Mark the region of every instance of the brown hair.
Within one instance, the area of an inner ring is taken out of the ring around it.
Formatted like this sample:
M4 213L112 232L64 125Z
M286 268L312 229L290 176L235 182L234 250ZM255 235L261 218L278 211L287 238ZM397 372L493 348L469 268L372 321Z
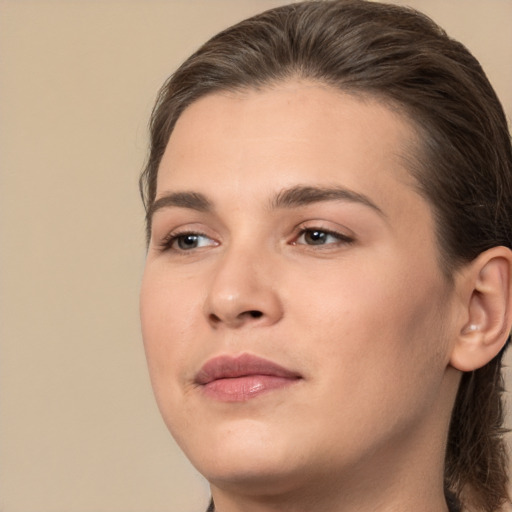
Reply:
M512 149L505 115L498 99L478 62L463 45L451 39L428 17L412 9L362 0L304 1L276 8L244 21L216 35L181 65L161 89L150 123L151 147L146 167L141 177L141 190L147 211L154 200L159 164L177 119L192 102L213 91L256 88L294 77L319 81L347 92L374 96L401 110L415 125L421 142L408 166L434 211L441 256L440 263L449 279L457 267L472 260L485 249L500 245L512 247ZM445 460L445 485L447 497L473 510L495 512L507 501L508 465L504 441L501 361L504 350L484 368L463 375L452 417ZM151 226L147 217L148 241Z

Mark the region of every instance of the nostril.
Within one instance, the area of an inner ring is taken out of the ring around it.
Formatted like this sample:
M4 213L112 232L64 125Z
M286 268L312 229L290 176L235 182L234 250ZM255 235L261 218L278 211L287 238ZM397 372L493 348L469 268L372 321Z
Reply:
M209 316L210 321L214 324L221 322L221 320L217 315L212 313Z
M250 318L257 319L263 317L263 312L256 310L249 310L241 313L242 314L237 315L236 319L233 319L234 322L237 323L241 321L245 318L245 319ZM229 323L232 321L227 317L225 318L214 313L209 314L209 321L213 324L218 324L226 321Z

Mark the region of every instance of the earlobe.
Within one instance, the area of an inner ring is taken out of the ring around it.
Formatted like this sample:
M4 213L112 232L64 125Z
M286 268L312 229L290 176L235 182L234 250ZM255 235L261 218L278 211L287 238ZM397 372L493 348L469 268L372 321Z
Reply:
M468 267L464 273L462 286L467 290L465 294L466 306L466 314L451 354L450 363L456 369L466 372L475 370L483 366L493 359L500 352L508 337L512 322L512 288L511 284L512 270L512 250L502 246L489 249L478 256Z

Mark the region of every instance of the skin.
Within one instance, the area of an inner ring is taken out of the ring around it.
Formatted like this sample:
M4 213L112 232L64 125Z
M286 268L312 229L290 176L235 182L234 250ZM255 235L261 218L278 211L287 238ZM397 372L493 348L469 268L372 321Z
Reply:
M447 282L441 271L431 208L418 193L401 156L416 143L414 129L407 120L376 101L353 97L319 84L293 81L256 91L210 94L189 106L178 121L160 165L151 239L141 292L141 314L144 341L153 387L164 421L187 456L209 482L219 512L278 510L301 511L447 511L442 487L444 443L460 373L449 364L463 321L462 297L471 293L470 288ZM252 354L272 361L301 375L297 382L244 401L224 402L206 395L194 379L203 364L215 356ZM318 200L307 204L270 206L278 194L296 186L344 188L357 197ZM175 206L161 199L179 191L203 194L210 203L209 211L188 205ZM198 247L184 245L183 233L198 233ZM329 232L318 245L311 242L313 230Z

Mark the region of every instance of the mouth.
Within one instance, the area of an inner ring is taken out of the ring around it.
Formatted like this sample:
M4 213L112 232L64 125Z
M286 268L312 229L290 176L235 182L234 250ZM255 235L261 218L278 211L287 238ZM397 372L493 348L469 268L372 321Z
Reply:
M205 363L196 376L195 383L201 387L204 394L210 398L225 402L243 402L269 392L287 387L299 381L302 377L297 373L287 369L271 361L248 354L243 354L236 357L224 355L216 357Z

